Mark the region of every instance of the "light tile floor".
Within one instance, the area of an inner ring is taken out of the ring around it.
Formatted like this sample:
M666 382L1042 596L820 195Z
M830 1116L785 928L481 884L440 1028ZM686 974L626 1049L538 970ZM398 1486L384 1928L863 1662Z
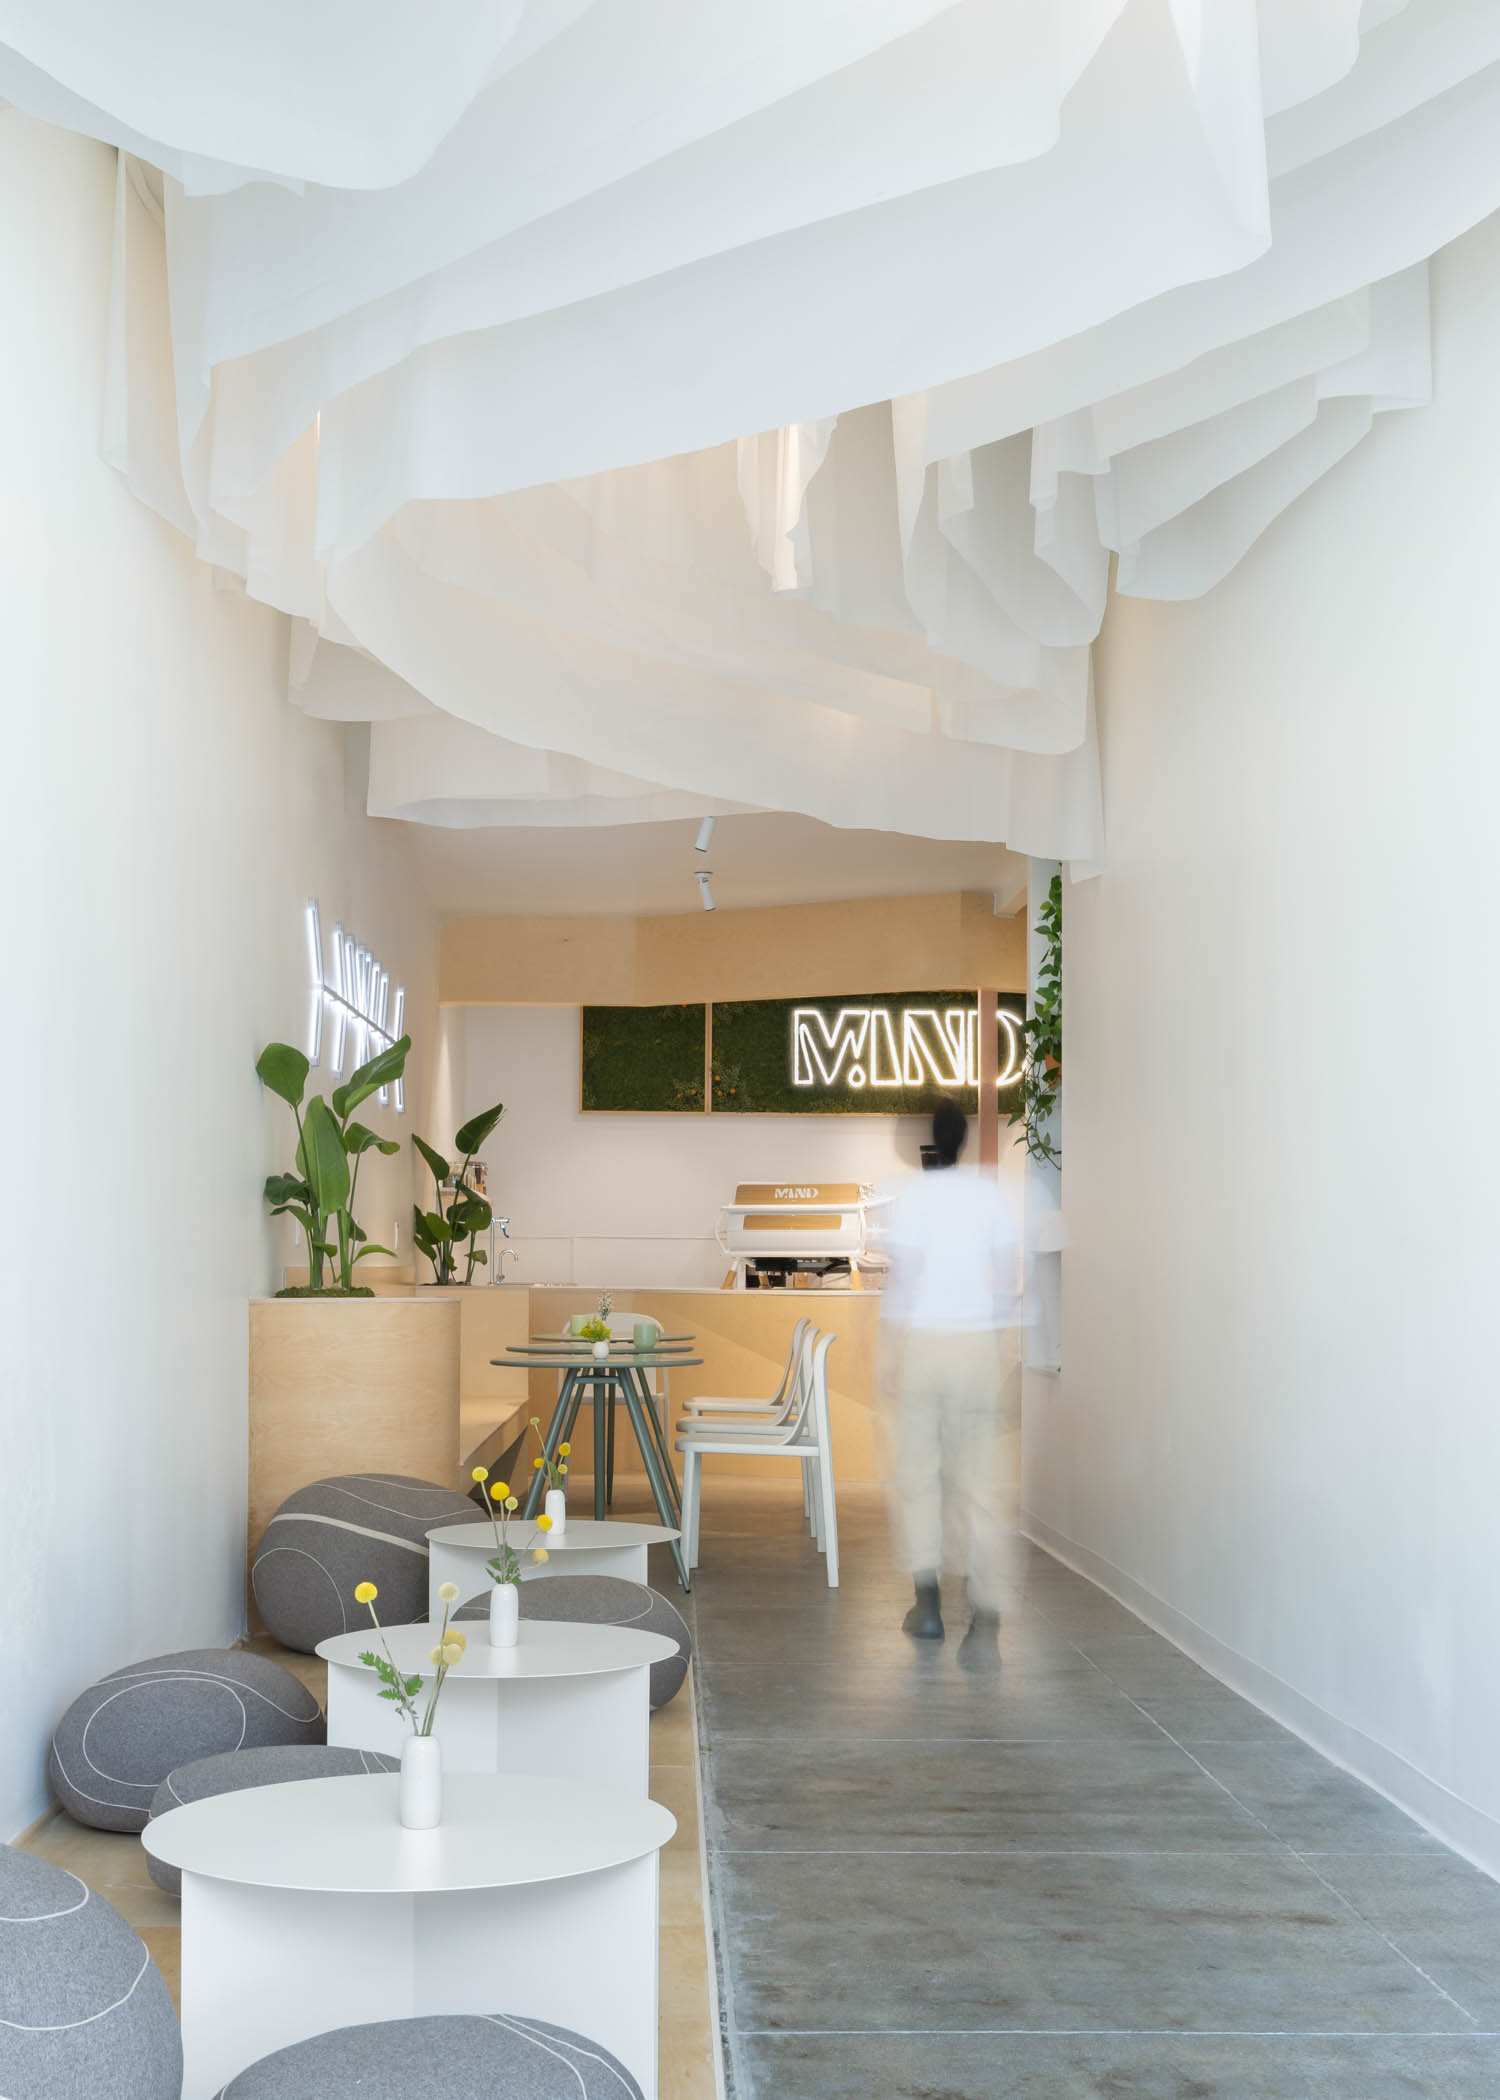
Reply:
M659 2100L715 2100L713 2005L709 1989L709 1952L702 1896L692 1677L675 1699L651 1719L651 1793L677 1817L678 1831L661 1856L661 1972ZM175 2004L179 2001L180 1904L151 1881L138 1837L87 1830L59 1811L25 1841L29 1849L71 1871L110 1902L141 1935L166 1980ZM323 1700L327 1668L317 1658L292 1654L263 1636L249 1644L291 1670ZM679 1596L668 1556L652 1571L652 1581L668 1595ZM628 1495L622 1495L616 1515L629 1515Z
M1494 2100L1500 2093L1500 1888L1226 1688L1082 1578L1034 1552L1025 1609L1004 1626L1000 1672L972 1680L955 1665L962 1616L957 1585L949 1585L950 1638L942 1646L912 1644L897 1629L908 1599L873 1491L842 1489L843 1588L829 1593L791 1492L709 1478L694 1599L707 1824L728 2074L734 2100L1355 2100Z

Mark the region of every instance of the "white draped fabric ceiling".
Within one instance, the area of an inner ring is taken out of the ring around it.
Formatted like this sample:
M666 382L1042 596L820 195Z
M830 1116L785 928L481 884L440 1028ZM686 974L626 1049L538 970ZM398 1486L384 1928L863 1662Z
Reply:
M104 447L138 493L251 593L294 616L289 695L311 714L371 722L370 810L444 825L615 823L755 807L1095 863L1103 845L1088 666L1109 587L1168 600L1201 594L1386 412L1429 396L1426 258L1500 203L1500 0L703 0L302 0L0 0L0 97L121 146Z

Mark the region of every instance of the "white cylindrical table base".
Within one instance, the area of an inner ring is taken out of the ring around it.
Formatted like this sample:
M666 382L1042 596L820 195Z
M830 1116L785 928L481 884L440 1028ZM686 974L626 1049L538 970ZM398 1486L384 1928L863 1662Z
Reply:
M344 2025L440 2013L509 2013L564 2025L611 2049L654 2100L657 2083L658 1850L676 1828L669 1811L610 1790L528 1778L457 1776L446 1781L444 1823L433 1831L405 1831L397 1821L395 1774L260 1787L189 1804L153 1821L144 1837L150 1851L182 1870L183 2100L209 2100L245 2068L277 2049Z

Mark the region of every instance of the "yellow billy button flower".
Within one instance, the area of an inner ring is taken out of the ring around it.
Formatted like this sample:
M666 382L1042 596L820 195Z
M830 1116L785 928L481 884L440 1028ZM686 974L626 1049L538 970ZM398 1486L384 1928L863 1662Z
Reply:
M466 1652L467 1642L466 1636L457 1626L449 1626L443 1638L443 1646L456 1645L460 1654Z
M537 1547L532 1549L530 1556L531 1560L534 1564L543 1564L549 1561L550 1556L546 1548Z
M565 1458L570 1455L571 1447L570 1442L564 1441L559 1443L557 1449L558 1455Z
M451 1668L462 1660L466 1646L455 1641L450 1637L445 1639L440 1648L441 1658L444 1664Z
M475 1482L482 1483L488 1479L488 1469L483 1466L475 1466L471 1472L471 1477Z
M553 1519L548 1515L544 1513L535 1518L536 1525L538 1530L544 1532L550 1531L553 1526Z
M515 1511L519 1506L519 1499L513 1494L507 1497L504 1505L507 1511Z
M533 1470L538 1470L542 1468L544 1461L540 1456L533 1460Z
M438 1596L444 1603L451 1603L456 1601L459 1594L457 1585L451 1581L442 1583L438 1590Z
M366 1580L357 1584L354 1593L356 1601L366 1604L373 1602L379 1594L375 1584Z
M503 1501L510 1496L510 1487L508 1483L503 1481L499 1481L493 1484L491 1491L493 1498L499 1501Z

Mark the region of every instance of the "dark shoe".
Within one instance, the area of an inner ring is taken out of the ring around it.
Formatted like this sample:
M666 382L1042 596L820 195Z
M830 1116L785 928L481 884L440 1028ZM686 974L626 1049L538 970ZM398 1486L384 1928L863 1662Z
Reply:
M943 1640L945 1632L941 1611L941 1590L937 1580L920 1580L916 1582L916 1601L903 1620L903 1631L911 1637L921 1640Z
M975 1609L969 1628L960 1644L957 1659L960 1666L973 1672L990 1671L1000 1668L999 1639L999 1613Z

